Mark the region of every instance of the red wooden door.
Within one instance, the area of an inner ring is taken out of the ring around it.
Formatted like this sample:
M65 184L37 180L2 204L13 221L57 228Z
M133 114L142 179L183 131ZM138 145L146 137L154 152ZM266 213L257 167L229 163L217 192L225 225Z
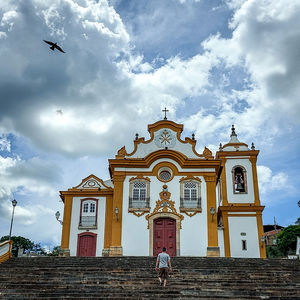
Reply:
M90 256L95 256L96 254L96 239L97 235L92 233L84 233L78 235L78 239L77 256L85 257Z
M161 252L163 247L167 247L167 253L171 256L176 256L176 221L170 218L161 218L154 220L154 224L153 243L154 247L153 248L153 255L156 256Z

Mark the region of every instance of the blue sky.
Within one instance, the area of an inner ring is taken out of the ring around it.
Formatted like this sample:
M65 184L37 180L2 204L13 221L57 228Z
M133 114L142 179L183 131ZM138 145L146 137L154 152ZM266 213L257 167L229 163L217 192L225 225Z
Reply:
M0 2L0 236L8 234L11 212L11 199L16 198L18 203L15 213L13 233L52 247L60 243L61 228L54 215L57 210L64 211L57 192L77 185L82 179L92 173L105 180L109 178L107 161L124 145L130 150L136 132L148 138L147 125L162 118L162 110L165 106L170 110L169 119L185 125L184 135L189 136L194 133L197 140L197 148L201 153L205 145L215 152L220 142L225 144L229 139L231 125L235 124L239 139L250 145L253 141L259 151L258 168L261 203L266 206L263 216L264 224L273 223L274 215L279 224L286 226L295 222L300 213L297 203L300 199L298 188L299 183L300 91L300 3L296 0L225 0L221 1L191 0L104 0L98 1L76 0L9 0ZM57 41L66 53L52 52L42 39Z

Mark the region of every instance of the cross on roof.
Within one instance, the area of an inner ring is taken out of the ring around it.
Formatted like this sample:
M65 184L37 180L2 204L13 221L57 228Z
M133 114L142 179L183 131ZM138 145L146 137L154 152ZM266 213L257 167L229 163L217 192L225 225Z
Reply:
M168 120L167 119L166 113L170 111L166 109L166 106L164 110L161 110L165 113L164 120Z

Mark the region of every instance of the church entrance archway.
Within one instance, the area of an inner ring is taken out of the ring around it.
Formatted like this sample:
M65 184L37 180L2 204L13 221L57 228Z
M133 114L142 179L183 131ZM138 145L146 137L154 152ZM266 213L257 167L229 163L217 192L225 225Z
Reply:
M171 218L158 218L154 220L153 237L153 256L157 256L162 250L163 246L167 248L167 253L171 256L176 256L176 220Z
M78 234L77 254L77 256L84 257L92 256L96 256L96 244L97 234L96 234L89 232L83 232L85 233Z

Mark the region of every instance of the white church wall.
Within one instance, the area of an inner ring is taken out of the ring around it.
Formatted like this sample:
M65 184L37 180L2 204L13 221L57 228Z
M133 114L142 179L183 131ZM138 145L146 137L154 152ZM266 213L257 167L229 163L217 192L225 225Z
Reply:
M229 233L230 247L231 257L250 258L259 258L260 256L257 223L257 219L255 215L252 217L234 217L228 216ZM242 242L244 239L246 242L247 250L242 250Z
M80 208L81 200L87 197L74 197L72 201L72 209L70 229L70 234L69 247L71 256L76 256L77 252L77 248L78 234L88 231L85 229L78 229L79 222L80 218ZM105 221L106 199L105 197L95 197L95 199L98 199L97 223L97 229L89 229L89 233L90 232L97 234L96 247L96 256L102 256L102 252L104 244Z
M129 179L136 176L126 176L123 187L123 204L122 227L122 238L123 256L149 256L149 232L147 228L147 222L145 218L145 215L138 217L133 214L128 212L129 200ZM151 184L150 186L150 192L151 190Z
M145 215L138 217L133 214L128 212L129 200L129 181L133 176L127 176L124 181L123 197L123 212L122 237L123 255L149 255L150 241L150 233L148 228L148 222L145 218ZM207 238L206 197L206 185L203 177L199 176L202 181L201 186L202 213L199 213L192 217L190 217L184 214L184 219L182 222L182 228L179 233L180 237L180 255L185 256L183 255L206 256ZM166 183L162 182L155 176L146 176L150 178L150 214L155 209L157 199L160 201L159 194L162 190L163 185L167 183L168 190L171 194L170 200L175 201L175 207L177 212L180 213L180 184L179 180L184 176L175 176L171 181ZM162 161L169 161L175 164L173 160L166 159ZM152 166L153 167L161 160L157 160ZM179 171L182 171L179 165L178 167Z
M220 228L220 230L218 227L218 243L220 250L220 257L225 257L224 242L224 230Z
M226 173L227 195L228 203L254 203L254 193L253 182L252 165L249 159L247 158L242 159L232 158L227 158L226 164L225 165ZM232 171L233 167L238 165L242 166L246 169L247 179L247 192L245 195L244 193L234 194L233 190L233 186Z
M208 242L207 225L207 205L206 198L207 200L206 187L205 179L201 176L198 177L201 179L201 202L202 212L197 214L192 217L190 217L184 214L184 220L182 221L181 238L181 249L180 256L206 256L207 246ZM178 177L179 179L182 177Z

